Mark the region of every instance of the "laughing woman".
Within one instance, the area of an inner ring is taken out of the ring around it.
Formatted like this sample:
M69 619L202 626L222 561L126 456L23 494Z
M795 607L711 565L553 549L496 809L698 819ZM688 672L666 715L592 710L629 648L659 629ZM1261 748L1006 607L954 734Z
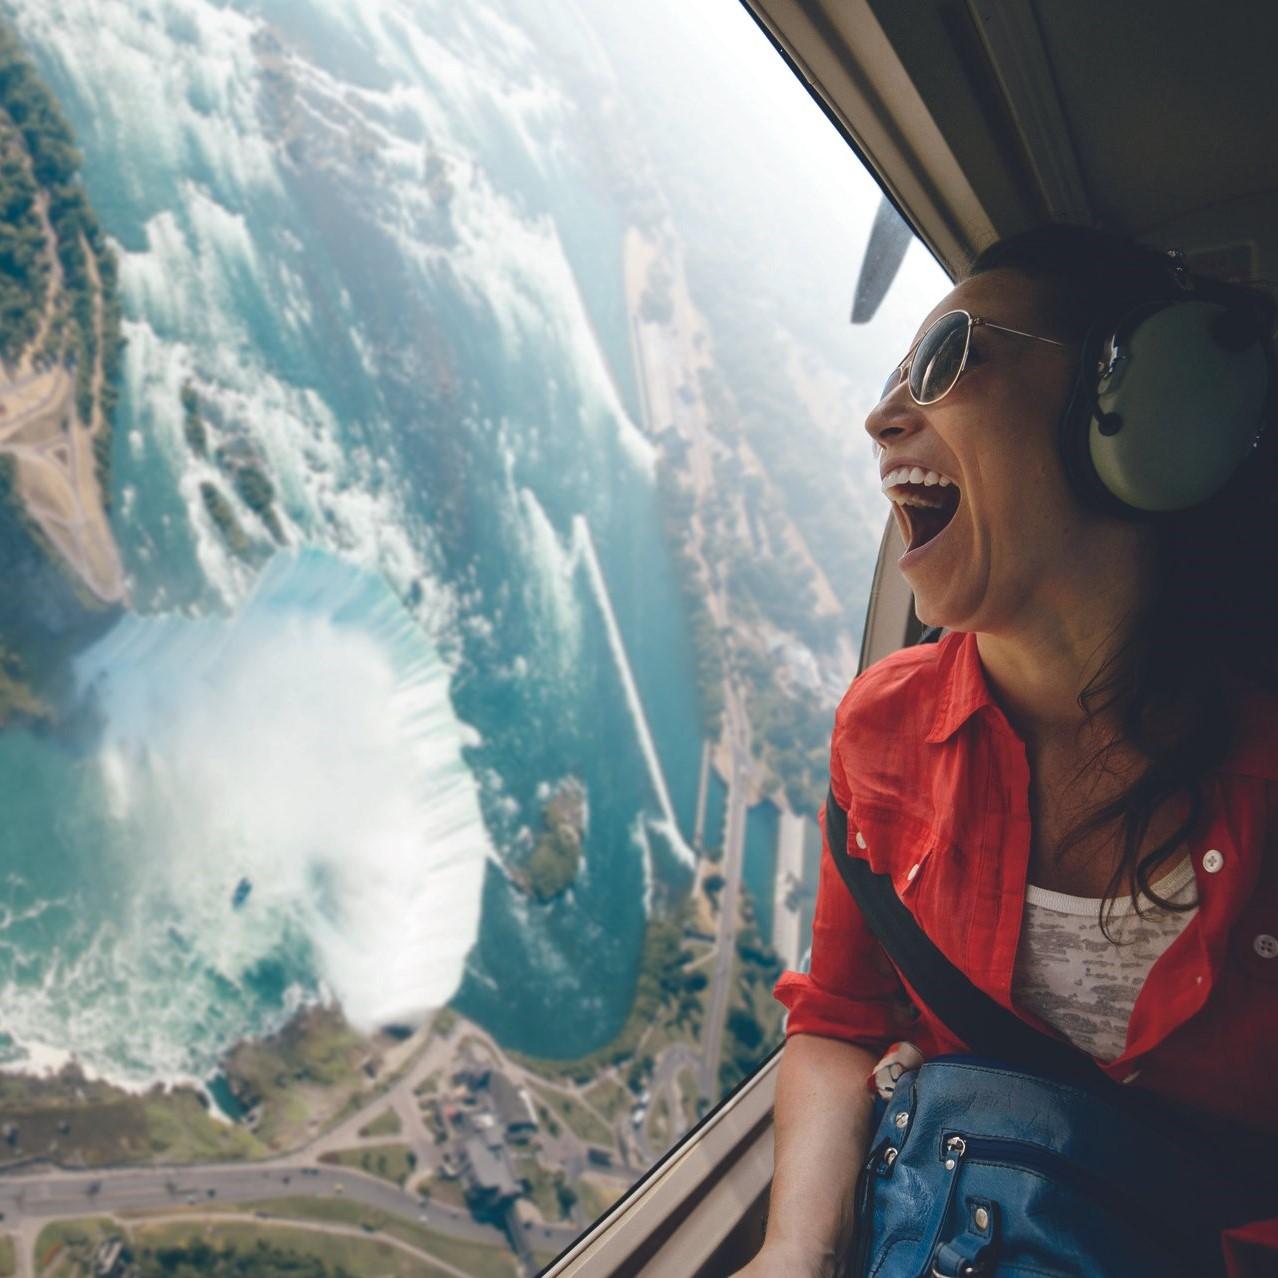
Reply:
M1169 1189L1146 1221L1125 1208L1168 1171L1155 1152L1160 1135L1212 1129L1217 1169L1242 1165L1244 1147L1278 1145L1278 433L1273 418L1272 303L1261 292L1190 277L1179 259L1088 229L1053 226L990 247L927 318L866 423L907 552L899 561L923 623L947 631L941 641L899 651L858 675L838 710L831 749L832 812L847 816L847 854L883 877L943 957L1040 1040L1069 1045L1097 1077L1100 1112L1155 1108L1148 1164L1098 1202L1092 1219L1127 1230L1110 1263L1052 1226L1053 1205L1088 1178L1103 1186L1117 1164L1084 1166L1067 1188L1050 1154L1004 1206L943 1184L966 1148L942 1122L935 1149L909 1144L944 1066L933 1058L973 1051L890 960L846 886L826 836L808 974L784 973L776 995L790 1010L775 1103L775 1167L766 1243L742 1276L835 1274L857 1228L854 1188L869 1157L870 1199L915 1183L892 1165L919 1159L914 1216L875 1252L878 1278L929 1274L1133 1274L1132 1237L1148 1250L1148 1273L1278 1274L1278 1224L1267 1211L1189 1228ZM1017 1108L1020 1082L1011 1077L1006 1108L978 1100L994 1075L974 1072L957 1110L979 1129ZM877 1137L878 1114L901 1074L913 1105L892 1104ZM1052 1242L1046 1258L1016 1237L1027 1221ZM861 1235L880 1227L862 1206Z

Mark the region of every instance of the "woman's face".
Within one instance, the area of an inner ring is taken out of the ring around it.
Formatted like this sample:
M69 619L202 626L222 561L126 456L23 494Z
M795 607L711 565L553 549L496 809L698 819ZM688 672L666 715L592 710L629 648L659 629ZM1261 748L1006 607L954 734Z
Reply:
M1008 632L1045 607L1068 607L1070 595L1097 565L1089 560L1100 547L1094 532L1101 517L1081 509L1070 491L1057 452L1056 431L1077 368L1077 343L1062 347L979 326L973 328L967 365L954 388L942 400L924 407L914 403L905 384L898 384L870 414L865 427L877 444L883 476L904 462L937 471L958 486L958 507L948 525L931 542L903 557L900 566L914 593L917 615L926 624L964 631ZM915 341L938 315L959 307L987 320L1048 338L1065 340L1045 286L1013 270L995 270L959 283L919 326ZM893 511L907 546L918 539L922 518L911 525L910 507L894 503ZM931 486L918 493L925 501L941 490Z

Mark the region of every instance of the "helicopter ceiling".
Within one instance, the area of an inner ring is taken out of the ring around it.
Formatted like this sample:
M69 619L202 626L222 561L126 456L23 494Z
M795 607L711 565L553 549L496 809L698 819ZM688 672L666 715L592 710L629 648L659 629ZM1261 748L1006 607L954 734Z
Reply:
M747 4L940 261L954 275L977 250L998 237L1044 220L1095 221L1183 251L1225 274L1278 275L1278 149L1273 142L1278 6L1233 0L1209 6L1186 0L867 0L746 0Z

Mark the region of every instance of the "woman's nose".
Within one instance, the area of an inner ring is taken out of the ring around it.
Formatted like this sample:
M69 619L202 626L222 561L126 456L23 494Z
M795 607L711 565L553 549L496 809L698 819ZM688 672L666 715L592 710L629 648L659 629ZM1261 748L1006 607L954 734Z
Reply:
M918 408L911 398L903 382L898 382L869 413L865 421L865 429L878 448L884 448L889 440L894 440L917 429L922 421Z

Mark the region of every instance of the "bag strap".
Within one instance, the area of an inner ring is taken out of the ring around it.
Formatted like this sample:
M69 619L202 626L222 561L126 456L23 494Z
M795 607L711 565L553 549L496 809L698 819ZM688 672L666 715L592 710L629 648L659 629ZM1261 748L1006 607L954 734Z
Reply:
M826 805L827 842L838 869L868 925L906 981L928 1007L975 1054L998 1059L1074 1083L1106 1090L1118 1087L1085 1052L1064 1041L1051 1038L1033 1028L981 990L942 954L899 898L888 876L875 873L865 861L847 852L847 816L830 789Z

